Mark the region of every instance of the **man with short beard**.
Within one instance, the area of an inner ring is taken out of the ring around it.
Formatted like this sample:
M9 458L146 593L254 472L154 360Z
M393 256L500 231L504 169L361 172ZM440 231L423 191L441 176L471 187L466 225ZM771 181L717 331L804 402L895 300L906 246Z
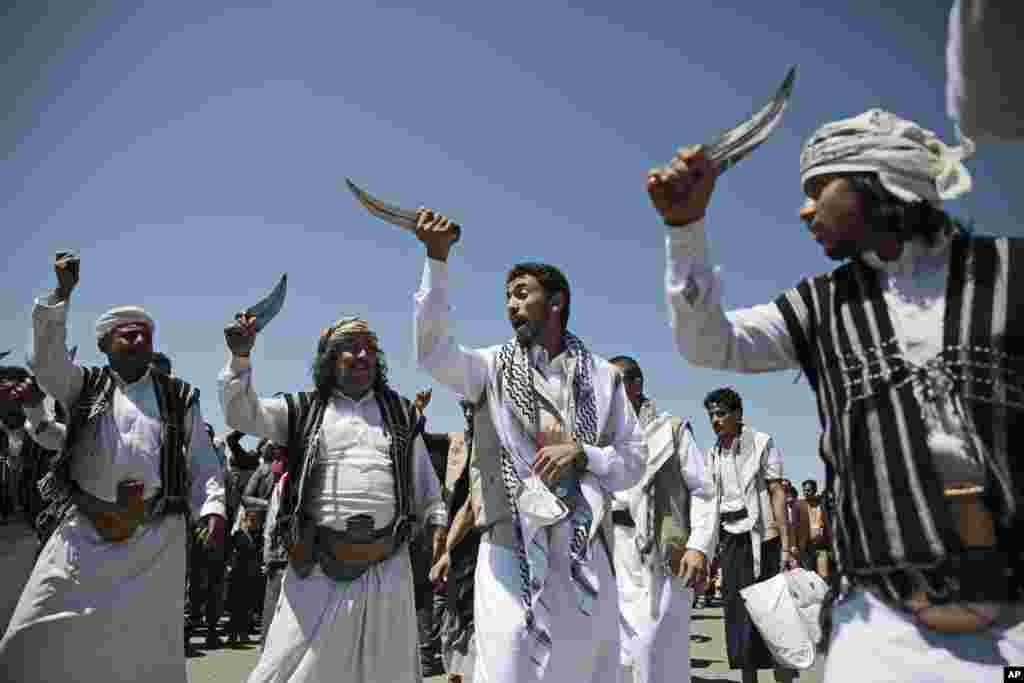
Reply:
M349 675L365 681L416 681L421 677L408 541L420 527L429 526L436 560L442 547L447 520L436 475L418 428L422 427L412 403L388 386L386 362L377 337L364 319L344 317L322 331L313 363L315 391L290 394L277 398L259 398L254 389L250 353L255 341L255 319L241 313L224 331L231 357L221 376L221 400L227 425L288 447L288 472L275 518L274 539L288 549L289 561L276 611L259 662L248 681L306 682L334 680Z
M631 489L616 494L612 513L615 535L615 565L624 628L622 647L627 683L650 683L687 682L690 678L690 612L693 586L703 583L715 543L713 480L705 473L704 456L695 443L690 422L657 410L653 401L643 393L644 375L636 360L628 356L618 356L609 360L622 374L625 391L643 429L648 453L642 480Z
M428 258L415 300L415 342L419 367L475 405L482 418L474 429L477 475L473 484L481 502L475 524L484 530L475 575L474 601L477 654L473 680L500 683L543 681L617 682L621 678L617 590L612 568L610 517L607 513L610 493L634 486L641 476L646 452L639 424L626 398L620 375L606 360L593 355L581 340L567 330L571 292L565 276L554 266L532 262L513 266L505 280L505 311L515 335L504 345L474 350L456 344L448 326L447 258L458 229L446 218L423 208L418 212L417 237L426 247Z
M832 541L838 572L849 584L833 611L834 630L825 673L825 681L977 681L1001 676L1003 663L1024 661L1023 603L1024 461L1013 452L1024 434L1019 359L1024 355L1023 240L978 236L964 230L942 209L942 202L970 191L972 179L963 164L973 145L946 146L935 134L893 114L876 109L822 126L805 144L800 159L801 190L815 203L808 227L829 258L842 262L834 271L804 279L770 303L724 313L718 277L706 260L704 218L718 171L700 149L682 149L669 166L650 171L647 192L668 228L666 286L676 347L692 364L742 372L801 369L815 393L821 425L820 452L826 464L826 489L836 494Z
M155 323L143 309L129 305L108 310L96 323L97 346L109 359L105 367L80 367L71 361L65 347L67 309L78 278L78 257L59 255L55 265L58 287L48 298L37 300L33 312L33 345L30 365L42 389L69 409L65 447L50 463L50 471L39 485L48 506L39 519L43 534L49 534L0 646L0 669L6 679L20 681L135 681L179 683L186 678L182 624L187 519L205 519L211 545L222 545L225 532L222 471L205 432L197 391L181 380L149 372Z

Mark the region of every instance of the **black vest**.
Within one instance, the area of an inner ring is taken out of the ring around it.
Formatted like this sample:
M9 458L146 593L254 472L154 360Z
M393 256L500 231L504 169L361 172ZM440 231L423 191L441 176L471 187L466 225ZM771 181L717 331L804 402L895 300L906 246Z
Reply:
M319 455L319 444L322 421L327 404L314 391L283 395L288 408L288 470L272 535L272 554L282 554L284 550L303 539L308 538L313 529L312 522L304 512L308 480ZM407 540L416 518L415 514L412 466L415 438L422 432L423 420L415 420L412 403L392 390L386 388L375 392L384 427L391 439L390 452L395 485L396 512L393 535L396 547Z
M64 449L51 459L50 470L39 483L39 490L46 506L37 519L37 529L43 542L51 535L71 507L71 495L75 486L70 477L70 468L73 449L85 428L99 419L110 407L116 385L113 373L108 367L83 368L83 386L78 398L70 410ZM180 379L151 372L162 424L161 435L161 476L162 488L158 494L157 513L189 515L190 480L186 457L189 444L186 440L187 426L185 420L191 407L198 403L199 391Z
M841 573L882 588L891 598L905 600L922 577L936 599L957 600L957 585L946 578L949 560L963 550L927 445L927 430L914 386L918 369L904 361L875 270L858 260L844 264L831 273L804 280L777 299L805 375L815 391L821 427L819 449L836 495L832 542ZM1024 280L1024 240L980 237L960 234L952 239L941 355L932 362L941 367L964 404L966 427L985 462L989 484L985 502L996 518L998 545L1011 557L1010 595L1019 597L1024 568L1021 547L1024 474L1024 458L1015 455L1024 434Z

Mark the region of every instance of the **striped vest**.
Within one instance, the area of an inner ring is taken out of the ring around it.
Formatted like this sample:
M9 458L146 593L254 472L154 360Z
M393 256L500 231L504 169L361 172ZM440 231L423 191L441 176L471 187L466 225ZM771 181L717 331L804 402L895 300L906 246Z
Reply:
M83 368L83 386L78 398L70 410L64 449L52 458L48 472L39 483L39 490L45 505L37 520L37 530L44 544L70 509L74 485L70 476L72 452L84 429L96 421L109 410L116 385L114 376L108 367ZM185 423L190 407L198 403L199 391L180 379L151 373L161 419L161 488L157 505L158 514L190 514L189 498L190 480L186 456L189 444L186 436L191 426Z
M857 259L830 273L806 279L777 299L803 370L816 394L821 431L818 446L836 495L832 543L840 572L857 581L879 587L892 599L903 600L922 582L935 601L957 600L958 584L949 578L950 559L963 549L927 444L926 424L913 386L923 372L903 358L876 271ZM1024 458L1013 454L1024 436L1024 240L958 235L951 241L941 355L929 362L944 373L964 407L964 421L977 453L984 459L989 482L985 501L997 520L997 543L1011 558L1010 594L1019 598L1024 566L1021 550Z
M288 409L288 476L282 491L280 505L271 538L272 552L283 556L284 550L302 540L309 540L315 527L303 508L308 496L308 481L320 452L321 427L327 404L312 391L283 395ZM395 487L396 512L393 537L397 546L408 540L416 521L412 470L415 439L422 431L424 419L414 420L412 402L388 388L374 392L384 427L391 439L389 450L391 456Z

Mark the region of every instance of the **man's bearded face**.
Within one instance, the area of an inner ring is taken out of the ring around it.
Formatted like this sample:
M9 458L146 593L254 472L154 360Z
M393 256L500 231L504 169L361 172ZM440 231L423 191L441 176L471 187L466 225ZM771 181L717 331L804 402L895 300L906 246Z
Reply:
M811 180L808 188L810 196L815 202L815 209L813 215L808 217L808 228L814 240L821 245L825 253L830 259L839 261L852 258L874 247L873 233L865 222L862 200L846 179L840 176L820 176Z
M116 328L107 336L105 348L101 349L107 354L111 364L115 369L138 370L148 367L153 355L152 332L149 326L141 323L129 323Z
M526 347L538 342L550 318L558 314L550 308L547 295L538 280L533 275L521 275L508 283L506 287L506 309L508 318L519 342Z
M337 345L338 353L336 361L337 375L337 383L342 392L351 398L358 398L367 392L373 385L377 377L378 348L376 336L368 333L354 333L345 335Z

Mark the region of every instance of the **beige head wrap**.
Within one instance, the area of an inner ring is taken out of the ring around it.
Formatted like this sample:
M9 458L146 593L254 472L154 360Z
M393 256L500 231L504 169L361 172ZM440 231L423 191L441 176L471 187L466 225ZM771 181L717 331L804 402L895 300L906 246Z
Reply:
M370 328L368 324L364 319L354 316L349 316L340 319L330 326L323 329L320 338L321 353L329 343L347 335L362 334L367 334L377 340L377 336Z
M141 306L120 306L112 309L103 314L96 322L95 327L97 340L101 340L116 328L127 324L140 323L146 325L152 334L155 328L155 322Z
M876 173L884 187L896 197L909 202L922 200L937 204L943 200L952 199L970 191L972 184L971 176L962 162L974 153L974 145L967 137L961 137L961 145L953 147L944 144L934 133L891 113L878 109L872 109L860 115L826 124L817 130L804 146L800 158L801 186L806 194L811 178L825 175L864 172Z

